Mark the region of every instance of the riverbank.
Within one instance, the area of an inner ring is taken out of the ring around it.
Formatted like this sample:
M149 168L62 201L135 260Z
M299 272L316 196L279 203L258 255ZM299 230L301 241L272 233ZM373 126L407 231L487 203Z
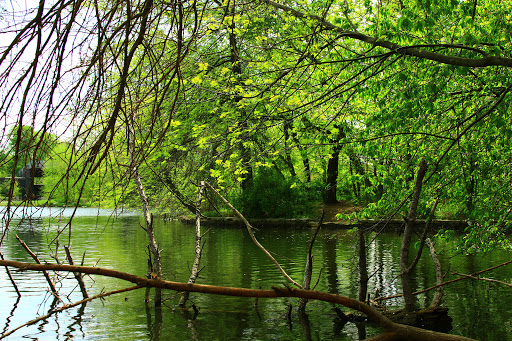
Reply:
M374 229L379 230L383 229L387 231L402 231L405 223L403 219L368 219L346 220L339 220L337 215L347 215L362 209L345 202L328 205L322 205L319 209L317 219L296 219L274 218L247 218L252 226L259 229L264 228L317 228L320 218L323 213L322 228L329 229L351 229L356 228L368 230ZM452 230L462 233L469 225L467 221L463 220L441 219L434 219L431 224L431 231L446 230ZM205 217L201 219L201 224L205 226L245 227L243 222L236 217L229 216L227 217ZM185 224L195 224L195 216L185 216L178 219ZM425 219L416 219L416 225L419 230L425 227Z
M345 221L324 221L321 227L327 229L349 229L358 228L367 230L374 229L379 230L383 229L387 231L401 231L404 227L404 221L399 219L384 220L370 219L365 220ZM264 219L248 219L251 225L257 229L270 228L313 228L318 226L319 221L311 219L289 219L268 218ZM462 233L469 226L468 222L460 220L433 220L430 227L431 231L446 230L452 230ZM240 227L245 227L243 221L235 217L206 217L201 219L201 224L205 226ZM195 224L195 217L182 217L178 220L185 224ZM425 225L425 220L418 219L416 223L417 228L422 229Z

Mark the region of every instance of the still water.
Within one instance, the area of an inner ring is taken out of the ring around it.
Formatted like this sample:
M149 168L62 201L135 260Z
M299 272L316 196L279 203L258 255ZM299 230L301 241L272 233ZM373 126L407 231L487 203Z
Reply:
M178 299L175 292L165 291L164 308L156 311L144 304L144 288L88 303L65 311L29 327L24 327L10 336L6 340L288 340L358 340L358 326L351 323L342 326L330 304L312 301L308 305L308 321L300 320L294 313L290 324L286 317L287 307L291 304L296 307L297 299L260 299L256 307L253 299L191 294L191 301L201 310L198 315L176 309ZM84 257L84 265L106 267L142 276L147 272L147 241L145 231L140 227L141 217L133 212L111 212L94 209L83 209L75 213L70 236L68 230L59 237L60 245L71 240L71 251L76 263ZM244 229L214 227L205 234L200 283L251 288L268 288L285 283L281 274L254 244ZM453 320L453 333L481 340L512 340L512 288L483 281L465 280L447 286L443 302ZM323 230L317 239L314 251L314 282L319 281L315 289L357 297L357 267L356 238L348 231ZM19 300L9 281L5 269L0 269L0 334L10 330L35 317L46 314L56 303L49 294L44 277L38 273L11 271L23 295ZM44 261L54 262L55 244L48 246L73 212L69 210L40 210L32 214L32 219L15 219L1 251L6 259L33 262L15 239L16 234ZM175 281L187 281L194 254L194 227L155 219L157 235L163 257L164 278ZM398 256L401 238L394 234L385 234L369 239L368 262L372 297L377 289L383 297L400 293ZM309 241L313 231L300 229L279 230L263 229L256 232L258 239L270 251L295 280L301 282ZM453 242L438 242L436 246L445 270L449 269L448 280L453 272L468 274L510 260L510 253L495 250L490 254L471 256L459 255ZM121 280L97 277L84 277L90 295L132 286ZM65 303L81 300L81 294L72 275L60 274L58 288ZM434 284L434 270L427 251L416 271L416 284L420 289ZM489 273L485 276L510 283L512 278L512 264ZM431 297L429 293L418 297L420 304L429 304ZM400 306L401 301L397 299L385 302L391 308ZM379 328L366 328L366 336L378 334ZM60 261L65 261L64 251L61 246L56 254Z

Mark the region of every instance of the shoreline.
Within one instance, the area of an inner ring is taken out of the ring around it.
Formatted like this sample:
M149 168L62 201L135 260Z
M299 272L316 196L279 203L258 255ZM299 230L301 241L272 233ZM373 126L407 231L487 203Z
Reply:
M405 224L404 220L396 219L392 219L387 221L375 219L364 219L366 220L348 221L331 221L323 222L321 227L327 229L350 229L354 228L369 229L375 228L398 231L402 230ZM253 227L258 229L267 228L317 228L319 220L309 219L303 219L261 218L259 219L247 219ZM431 221L430 231L437 231L441 229L448 230L452 230L463 233L470 224L466 221L460 220L446 220L440 219ZM245 227L243 221L235 217L205 217L201 219L201 224L205 226L241 227ZM181 217L176 220L188 225L195 225L195 217ZM425 226L425 219L418 219L416 222L416 228L423 229Z

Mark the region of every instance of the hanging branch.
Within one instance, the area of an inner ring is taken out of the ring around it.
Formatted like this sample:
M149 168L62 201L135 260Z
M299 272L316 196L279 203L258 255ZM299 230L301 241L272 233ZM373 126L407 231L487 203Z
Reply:
M253 232L253 228L243 215L226 199L212 186L206 181L206 186L212 190L244 223L246 226L249 234L254 243L269 257L286 279L299 288L302 288L302 286L291 278L281 266L277 261L259 242L256 238Z
M501 66L512 67L512 58L488 55L483 51L471 47L455 44L427 44L408 46L404 46L364 34L357 31L352 31L346 30L339 26L333 24L322 17L317 15L299 11L291 7L269 0L263 0L261 1L276 9L279 9L299 19L309 19L317 21L323 29L332 31L338 33L342 37L355 39L373 46L379 46L395 54L406 55L422 59L434 61L442 64L466 67L478 67ZM444 48L458 50L470 50L478 53L483 56L480 58L466 58L455 55L448 55L426 50L428 48Z
M25 243L16 235L16 238L20 244L34 260L36 263L41 264L41 263L37 255L35 255ZM43 274L47 281L50 287L51 291L55 296L55 297L59 298L59 294L47 271L43 271Z
M89 298L83 278L81 274L77 272L74 272L75 279L76 279L78 283L84 299L85 299ZM74 263L68 246L64 246L68 261L70 265L74 265Z
M203 192L205 187L205 182L201 181L197 200L195 209L196 211L195 248L195 258L193 264L188 282L190 284L194 284L198 276L200 271L199 266L201 258L202 251L201 242L202 238L200 226L201 213L200 211L202 199ZM189 296L189 292L185 291L182 295L179 302L179 307L184 308Z

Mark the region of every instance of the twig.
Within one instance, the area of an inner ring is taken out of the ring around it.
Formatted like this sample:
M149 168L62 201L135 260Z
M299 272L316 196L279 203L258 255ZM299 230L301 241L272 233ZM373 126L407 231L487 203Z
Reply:
M417 295L435 289L439 287L459 281L468 278L467 275L466 276L458 278L438 284L434 286L413 293L413 295ZM490 268L474 273L468 276L476 276L478 275L495 269L509 264L512 263L512 259L508 261L500 264ZM403 296L403 294L397 294L397 295L375 298L374 301L378 301L390 299L394 298L398 298Z
M16 235L16 239L18 240L20 244L34 260L36 263L41 264L41 263L37 255L35 255L25 243ZM52 292L55 296L55 297L59 298L59 294L47 271L42 271L44 276L46 279L49 285Z
M77 272L75 272L73 273L79 285L84 299L85 299L89 297L84 283L83 278L81 274ZM74 265L74 263L68 246L64 246L65 251L67 256L68 261L70 265Z
M488 278L483 278L477 277L470 275L459 273L455 273L456 275L463 276L466 278L470 278L470 279L486 281L500 284L512 287L512 284L497 280Z
M249 234L254 243L268 256L284 276L286 279L299 288L302 288L302 286L291 278L281 266L277 261L259 242L256 238L253 232L252 233L253 228L243 215L226 199L212 186L207 182L205 182L206 186L212 190L226 205L228 205L231 210L243 221L247 228Z
M8 276L14 288L17 293L18 297L21 297L21 294L12 276L8 267L6 266L5 268ZM0 257L3 261L4 259L4 257L2 253L0 251Z

